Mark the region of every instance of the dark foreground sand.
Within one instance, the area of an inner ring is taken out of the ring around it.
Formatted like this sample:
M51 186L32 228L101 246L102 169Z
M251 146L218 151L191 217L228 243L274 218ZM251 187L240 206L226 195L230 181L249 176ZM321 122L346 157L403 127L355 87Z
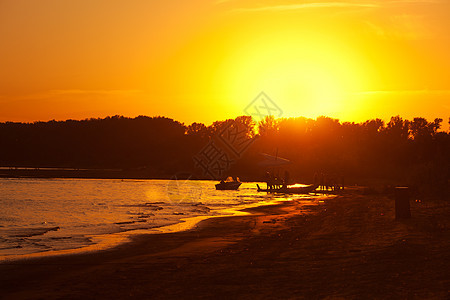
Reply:
M273 298L384 299L450 299L450 205L438 202L430 203L412 202L412 219L405 221L395 221L393 202L389 197L380 195L364 196L353 192L311 207L312 214L301 215L296 202L275 206L252 209L252 216L215 218L201 222L196 230L181 233L140 236L133 242L105 252L39 259L0 265L0 297L7 299L111 299L132 298L136 299L181 298L244 298L269 299Z

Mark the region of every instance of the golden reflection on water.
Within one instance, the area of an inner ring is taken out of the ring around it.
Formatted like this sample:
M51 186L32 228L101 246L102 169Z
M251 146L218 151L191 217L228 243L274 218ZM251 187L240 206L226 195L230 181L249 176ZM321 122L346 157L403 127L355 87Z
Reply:
M0 253L0 261L54 255L60 255L103 250L116 246L128 241L132 235L183 231L192 229L201 221L207 218L250 214L240 210L258 206L275 204L281 201L290 201L301 199L310 200L310 196L277 195L256 192L256 183L244 183L238 191L216 191L214 187L215 182L203 181L176 182L163 180L74 180L70 179L52 180L0 180L3 192L0 196L0 209L5 213L0 220L0 248L7 249ZM36 228L59 228L40 235L14 239L14 232L36 230ZM22 245L16 251L15 244ZM43 247L33 246L41 243Z

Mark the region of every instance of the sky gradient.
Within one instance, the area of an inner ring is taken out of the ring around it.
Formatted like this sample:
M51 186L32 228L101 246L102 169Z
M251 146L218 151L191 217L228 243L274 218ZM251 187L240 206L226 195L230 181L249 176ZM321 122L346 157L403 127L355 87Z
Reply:
M189 0L144 1L94 0L0 0L0 121L22 121L79 119L112 115L136 116L141 115L164 115L186 123L197 121L207 123L244 114L245 107L263 90L283 111L283 117L304 116L314 118L323 114L346 121L361 121L377 117L385 119L398 114L406 118L421 116L430 119L440 117L447 121L450 116L450 1L429 0L393 1L349 1Z

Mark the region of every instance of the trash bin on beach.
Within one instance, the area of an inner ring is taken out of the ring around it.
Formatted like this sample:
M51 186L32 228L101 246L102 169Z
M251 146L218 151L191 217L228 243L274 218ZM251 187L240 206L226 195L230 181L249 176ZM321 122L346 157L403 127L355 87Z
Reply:
M411 217L410 208L410 204L409 200L410 196L410 192L408 187L396 187L395 190L395 218L398 219L404 219L409 218Z

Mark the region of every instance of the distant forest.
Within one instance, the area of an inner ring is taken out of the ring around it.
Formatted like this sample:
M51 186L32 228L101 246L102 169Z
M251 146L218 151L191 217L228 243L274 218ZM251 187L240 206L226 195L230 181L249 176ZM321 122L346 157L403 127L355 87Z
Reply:
M423 186L438 193L447 191L450 175L450 133L441 129L443 119L436 119L431 122L423 118L405 120L398 116L392 117L388 123L378 119L357 123L342 122L325 116L314 119L302 118L279 118L268 117L257 123L251 117L242 116L233 120L217 121L208 127L199 122L187 125L165 117L151 117L141 116L134 118L115 116L102 119L71 120L28 123L0 122L0 167L50 167L134 170L147 178L168 178L178 173L193 173L198 178L206 178L205 173L196 166L194 157L230 123L239 123L246 137L254 139L249 147L223 171L223 175L239 176L243 180L261 180L267 170L259 165L264 153L289 159L293 163L285 167L295 180L310 183L317 172L343 176L348 184L374 182Z

